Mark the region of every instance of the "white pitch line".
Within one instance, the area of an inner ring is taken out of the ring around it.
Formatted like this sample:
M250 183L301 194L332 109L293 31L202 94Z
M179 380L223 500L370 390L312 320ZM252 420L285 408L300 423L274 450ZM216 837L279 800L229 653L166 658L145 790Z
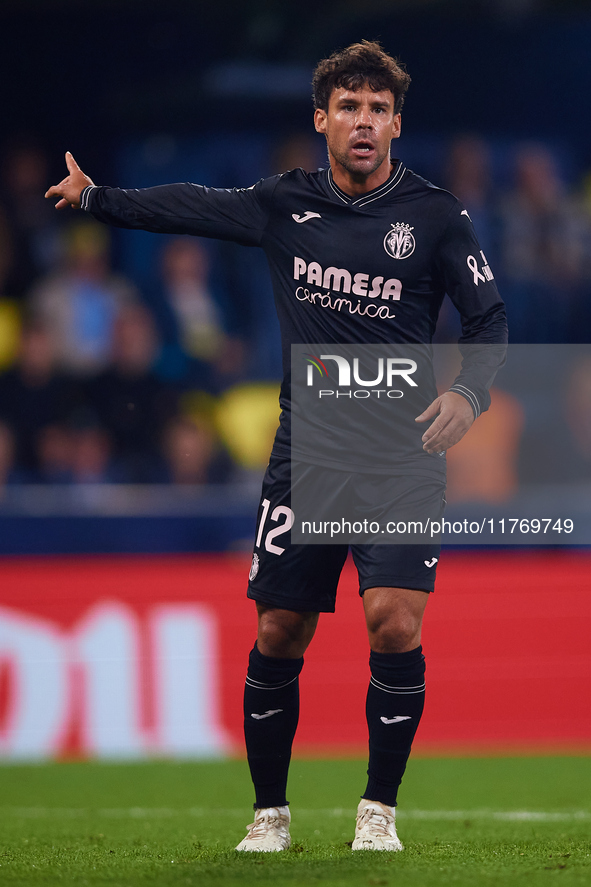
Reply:
M462 820L469 819L511 821L540 822L586 821L591 819L591 812L587 811L560 812L519 810L515 811L498 811L482 809L472 810L400 810L400 818L405 818L423 820Z
M248 817L248 808L218 808L194 807L186 809L149 807L93 808L30 807L0 806L0 817L5 816L17 818L84 818L93 816L118 819L140 819L144 818L165 819L176 817L209 817L216 814L225 816ZM404 819L439 821L459 821L469 819L521 822L571 822L591 820L591 811L582 810L565 812L557 811L535 811L523 810L503 811L487 809L459 810L427 810L402 808L397 811L397 817ZM328 816L338 818L355 818L356 811L352 808L307 809L295 807L293 816Z

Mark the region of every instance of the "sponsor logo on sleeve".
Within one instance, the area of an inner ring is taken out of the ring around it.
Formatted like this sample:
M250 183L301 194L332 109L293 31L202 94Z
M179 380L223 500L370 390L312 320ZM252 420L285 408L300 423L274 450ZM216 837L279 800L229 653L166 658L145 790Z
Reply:
M474 256L470 255L467 258L467 264L473 275L473 280L475 285L478 286L480 282L490 281L494 279L494 276L483 251L481 249L480 254L483 264L479 267L478 261Z

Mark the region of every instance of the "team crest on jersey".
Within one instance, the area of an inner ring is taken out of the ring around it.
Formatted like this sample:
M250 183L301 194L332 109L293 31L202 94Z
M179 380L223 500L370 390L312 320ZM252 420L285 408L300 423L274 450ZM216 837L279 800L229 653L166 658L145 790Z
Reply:
M257 575L259 570L259 564L260 564L258 555L255 552L253 555L252 562L249 574L249 580L253 581Z
M406 223L399 222L395 223L391 223L391 229L386 235L384 239L384 248L388 255L395 259L404 259L410 256L415 250L415 238L411 232L415 229Z

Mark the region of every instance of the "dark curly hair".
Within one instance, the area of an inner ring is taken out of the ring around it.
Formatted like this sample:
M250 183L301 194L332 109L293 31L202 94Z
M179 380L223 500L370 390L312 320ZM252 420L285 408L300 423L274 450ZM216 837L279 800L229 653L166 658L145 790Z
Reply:
M385 52L379 42L363 40L335 53L320 62L315 69L312 82L314 108L327 111L330 97L333 89L343 87L350 90L357 91L367 84L372 91L391 90L395 100L394 112L399 113L403 106L405 94L410 83L410 77L402 63Z

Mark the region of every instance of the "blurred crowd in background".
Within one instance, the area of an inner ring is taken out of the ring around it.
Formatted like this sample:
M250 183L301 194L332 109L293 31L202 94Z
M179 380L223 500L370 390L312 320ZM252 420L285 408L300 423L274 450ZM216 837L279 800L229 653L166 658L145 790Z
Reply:
M278 420L278 390L281 374L279 337L265 261L244 248L187 237L159 237L112 231L83 213L59 212L43 197L56 164L42 144L25 140L6 146L1 161L0 202L0 485L101 483L185 485L240 482L264 469ZM399 146L405 163L455 194L467 208L508 308L511 343L570 344L569 359L558 374L542 361L519 391L493 390L494 410L481 417L459 451L450 451L450 479L456 497L501 501L513 495L517 484L591 479L591 362L588 351L574 346L588 341L591 328L591 179L574 173L560 151L540 142L497 146L471 134L442 142L430 152L417 142ZM233 168L207 185L249 185L259 177L299 166L311 171L326 163L321 140L292 133L281 144L268 147L238 181L229 181ZM445 300L436 341L454 342L460 333L457 311ZM155 181L146 184L175 180L173 166L154 170ZM539 462L522 456L529 438L536 439ZM545 431L553 426L567 430L554 441ZM138 179L108 184L138 185Z

